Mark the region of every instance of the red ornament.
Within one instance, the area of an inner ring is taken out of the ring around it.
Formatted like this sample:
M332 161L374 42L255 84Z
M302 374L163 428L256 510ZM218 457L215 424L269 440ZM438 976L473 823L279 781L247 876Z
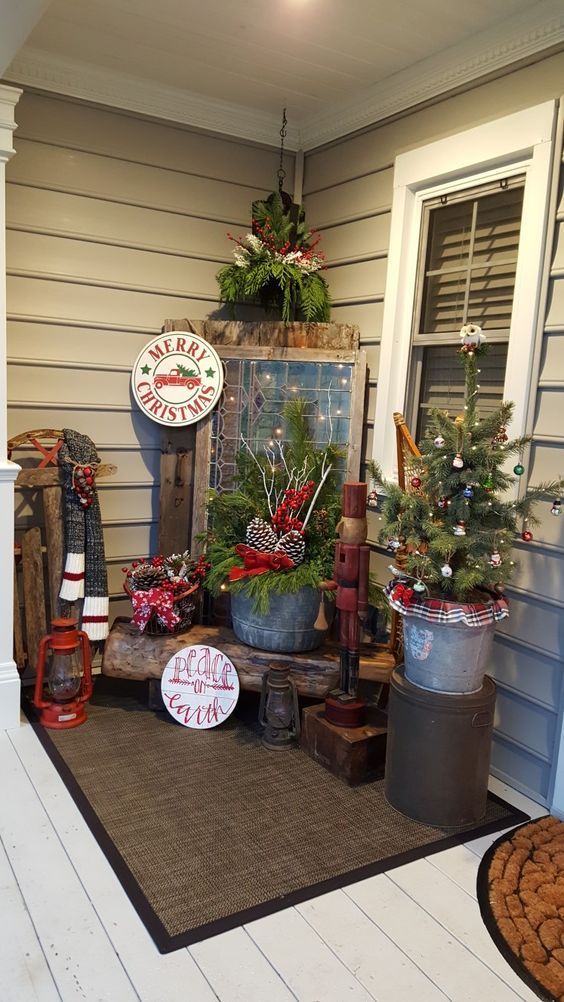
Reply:
M531 531L530 530L526 530L522 532L521 538L525 541L529 542L533 539L533 535Z
M413 476L410 482L412 487L416 489L418 489L421 485L421 479L417 476Z

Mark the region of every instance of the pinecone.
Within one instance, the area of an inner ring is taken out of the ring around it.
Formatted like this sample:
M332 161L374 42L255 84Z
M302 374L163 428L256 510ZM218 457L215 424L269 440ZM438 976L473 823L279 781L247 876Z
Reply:
M148 563L142 563L130 571L127 577L129 589L133 591L147 591L162 584L166 580L166 576L165 572L161 566L154 566Z
M183 578L187 576L189 572L191 564L190 550L187 550L182 553L170 555L164 559L163 566L165 572L168 578L172 579L177 578Z
M293 561L296 566L302 563L305 557L305 541L301 533L296 530L292 530L281 537L276 546L276 551L282 551Z
M277 544L276 536L270 524L259 517L254 517L248 526L246 530L246 544L256 550L263 552L273 552Z

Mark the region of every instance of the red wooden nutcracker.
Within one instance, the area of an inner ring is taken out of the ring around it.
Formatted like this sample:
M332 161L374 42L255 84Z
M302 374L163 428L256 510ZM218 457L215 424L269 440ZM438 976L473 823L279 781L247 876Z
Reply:
M336 726L351 727L361 726L365 704L357 698L359 670L360 629L368 614L368 584L370 549L366 544L367 530L366 512L367 484L358 482L347 482L343 488L343 515L337 527L339 540L336 544L334 575L336 583L336 606L339 612L340 676L340 688L331 692L326 701L326 718Z

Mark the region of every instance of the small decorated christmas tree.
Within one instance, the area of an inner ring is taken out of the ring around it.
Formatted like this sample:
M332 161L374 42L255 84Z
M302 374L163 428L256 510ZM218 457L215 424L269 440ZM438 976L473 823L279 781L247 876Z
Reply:
M478 410L480 359L487 349L484 335L476 325L468 324L461 330L462 344L459 353L465 368L465 411L454 419L446 412L436 409L431 412L419 460L415 460L404 490L395 484L384 481L377 464L371 464L370 471L375 481L383 484L386 492L383 514L388 549L398 555L402 570L414 580L410 583L421 598L431 593L457 601L474 601L480 588L500 592L514 569L510 551L517 531L526 540L533 539L529 526L538 522L530 510L534 502L550 495L556 495L552 511L557 514L560 510L559 483L545 484L529 490L525 497L515 498L511 488L523 473L522 454L528 438L509 440L506 429L513 413L513 404L504 402L489 416L480 416ZM512 472L508 472L508 458L512 455L518 457Z

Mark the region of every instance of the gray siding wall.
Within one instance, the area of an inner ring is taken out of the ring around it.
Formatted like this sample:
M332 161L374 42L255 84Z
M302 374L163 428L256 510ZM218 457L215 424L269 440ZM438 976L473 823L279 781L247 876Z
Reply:
M139 414L130 397L129 371L143 344L158 333L166 317L204 318L217 307L216 271L232 254L226 231L245 232L250 226L251 202L271 191L276 179L278 152L43 95L25 93L17 108L16 156L9 162L7 190L8 337L9 436L38 427L72 427L92 437L105 461L118 465L118 476L100 484L112 614L128 614L129 606L122 593L122 565L157 549L160 427ZM25 526L33 516L25 497L16 498L18 524ZM291 180L293 165L291 157L285 165Z
M369 388L366 407L364 455L372 456L373 421L378 381L387 377L378 367L392 195L394 157L401 153L551 98L560 98L564 76L564 54L560 54L408 116L311 153L306 158L304 191L308 222L322 231L322 245L329 259L328 277L333 297L335 319L358 323L369 360ZM564 576L564 518L550 516L550 505L541 505L542 522L531 544L519 542L515 553L520 565L510 592L512 614L499 631L492 668L498 687L497 710L492 771L542 802L547 801L562 707L562 676ZM549 226L558 226L552 265L550 291L534 422L534 438L528 473L530 483L564 474L564 201ZM386 579L387 557L375 554L374 566L382 581ZM369 515L371 539L377 540L378 519Z

